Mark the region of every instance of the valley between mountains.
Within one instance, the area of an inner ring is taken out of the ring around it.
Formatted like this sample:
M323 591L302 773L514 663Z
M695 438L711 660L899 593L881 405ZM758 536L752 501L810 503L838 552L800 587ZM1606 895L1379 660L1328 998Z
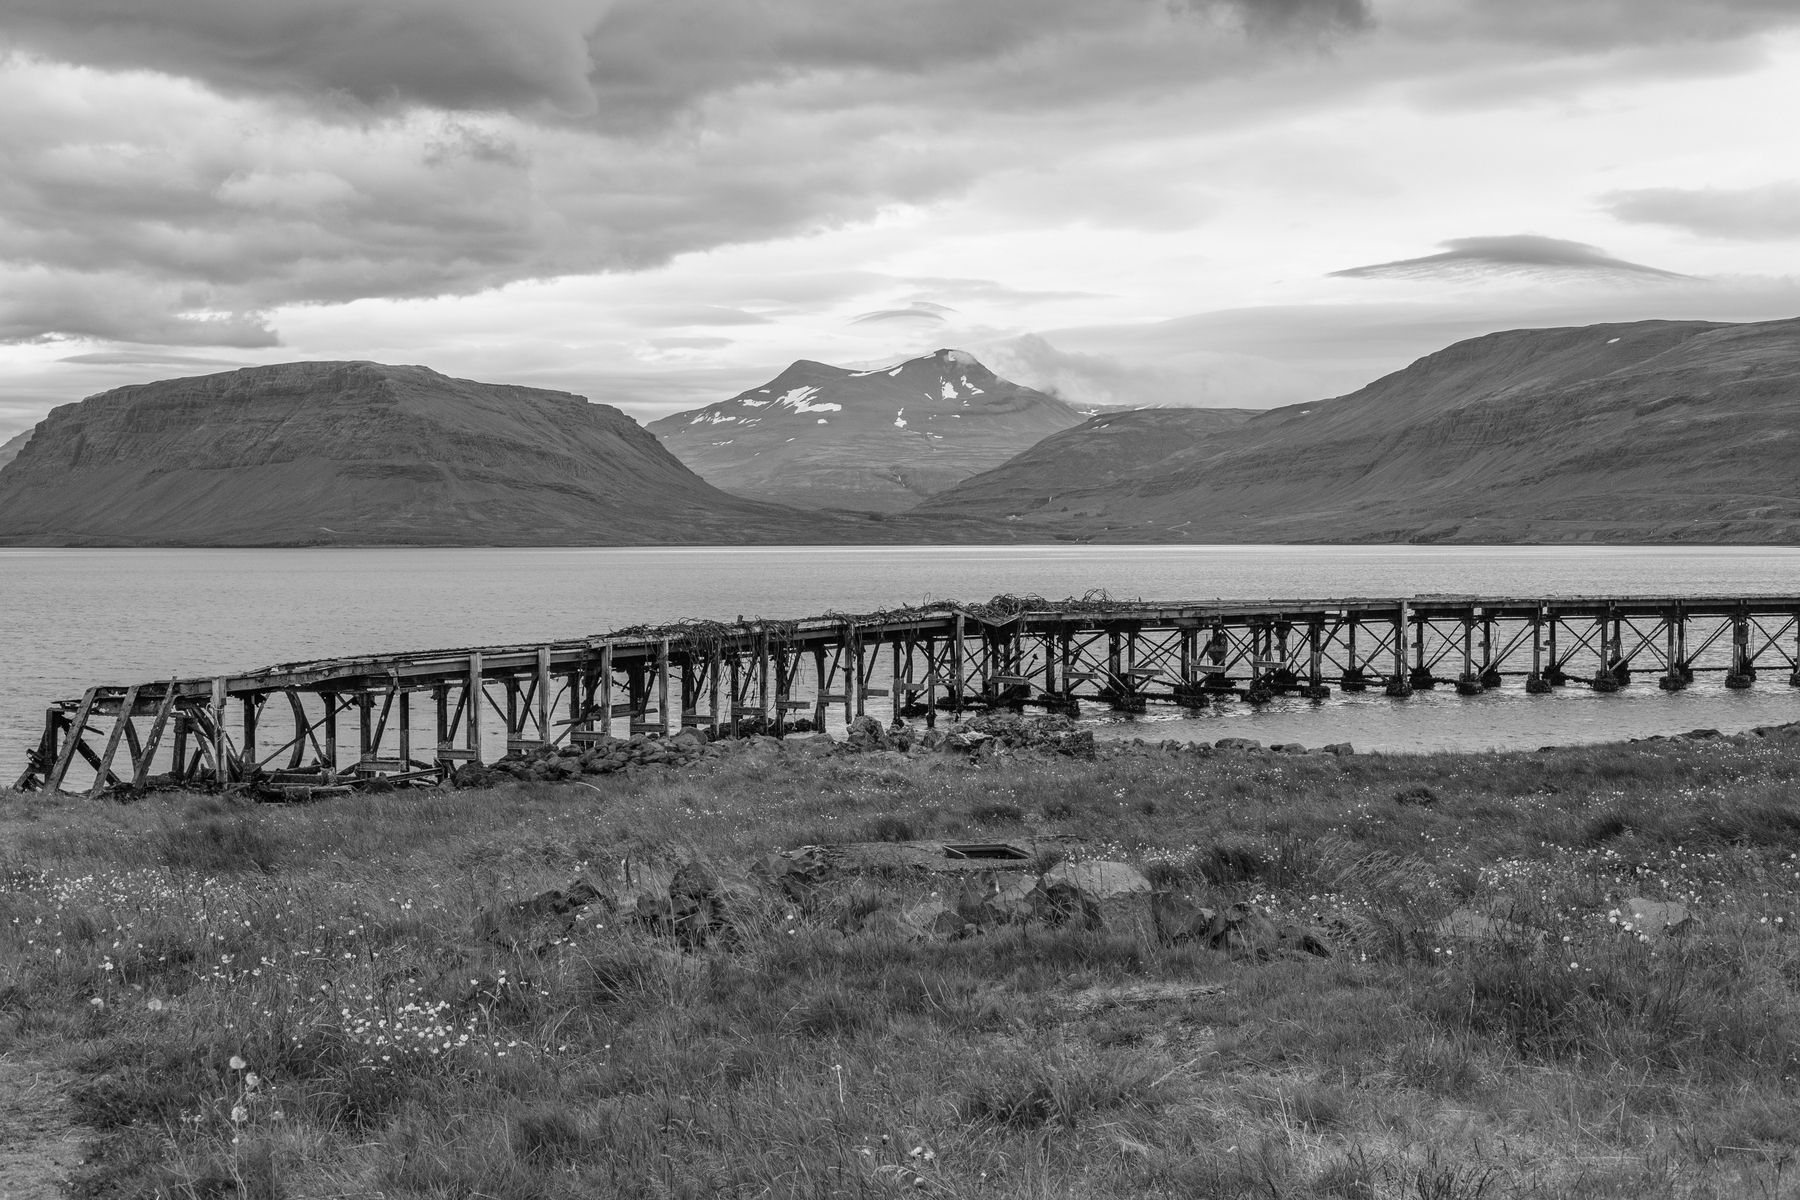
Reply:
M1270 410L1168 407L1096 412L997 376L966 351L947 349L887 367L859 370L804 360L734 397L641 426L620 410L572 394L450 378L424 367L355 362L290 363L124 387L57 408L31 432L0 446L0 545L545 545L1124 542L1800 543L1800 319L1745 324L1667 321L1501 332L1459 342L1345 396Z

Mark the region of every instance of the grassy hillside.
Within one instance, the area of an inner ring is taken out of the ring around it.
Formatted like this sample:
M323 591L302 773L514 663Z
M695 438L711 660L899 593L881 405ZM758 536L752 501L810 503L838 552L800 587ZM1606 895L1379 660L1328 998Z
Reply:
M1001 518L1038 535L1129 542L1689 542L1791 544L1800 540L1800 461L1790 449L1800 434L1800 319L1739 325L1662 321L1498 333L1455 344L1344 397L1267 411L1232 428L1173 430L1166 449L1143 455L1130 447L1155 435L1148 414L1131 414L1054 435L1020 457L931 498L917 511Z
M727 752L682 772L245 810L213 798L169 796L125 807L11 795L0 806L0 1056L58 1078L92 1147L75 1195L697 1196L1218 1197L1711 1197L1785 1194L1800 1141L1799 740L1787 733L1478 757L1355 757L1128 748L1097 760ZM768 852L807 844L905 837L1032 840L1040 869L1059 859L1132 861L1168 896L1305 929L1319 948L1164 940L1140 928L1012 925L934 941L883 925L843 934L895 896L951 895L942 877L874 866L796 901L738 870ZM552 889L581 898L684 861L732 897L728 926L696 945L591 902L511 936L512 903ZM1617 915L1629 897L1682 901L1699 921L1680 935L1622 930Z
M384 544L495 545L780 544L942 538L941 527L878 526L828 513L808 513L731 496L703 482L623 412L567 393L449 378L425 367L304 361L120 388L53 410L0 473L0 545L243 545ZM968 531L953 522L949 537Z

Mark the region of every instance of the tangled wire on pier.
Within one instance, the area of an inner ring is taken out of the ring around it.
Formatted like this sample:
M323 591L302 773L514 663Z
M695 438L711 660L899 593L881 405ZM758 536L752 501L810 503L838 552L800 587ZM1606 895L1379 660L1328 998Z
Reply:
M1001 593L984 602L963 602L952 598L855 614L832 610L822 616L844 623L860 625L879 624L960 611L985 624L1003 624L1024 613L1087 613L1120 611L1131 608L1139 601L1114 600L1104 589L1094 589L1077 598L1053 600L1034 594Z
M701 653L720 654L727 643L741 643L766 633L771 645L783 644L792 640L798 628L799 621L756 618L748 621L732 622L693 618L653 626L643 624L617 629L603 636L613 640L654 641L668 639L672 653L683 654Z

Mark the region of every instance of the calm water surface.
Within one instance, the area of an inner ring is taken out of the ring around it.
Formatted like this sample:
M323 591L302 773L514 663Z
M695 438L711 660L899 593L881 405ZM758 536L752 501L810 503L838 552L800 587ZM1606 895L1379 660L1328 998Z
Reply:
M63 550L0 549L0 783L10 783L41 729L43 706L92 685L241 671L272 663L345 654L567 638L678 618L795 617L946 599L983 600L1002 592L1060 598L1102 588L1115 598L1185 600L1427 595L1800 594L1800 548L1451 547L1057 547L525 549ZM1712 680L1674 696L1643 685L1606 697L1573 687L1550 697L1528 698L1517 688L1466 699L1444 691L1397 703L1378 695L1335 697L1321 706L1285 699L1258 711L1232 704L1189 718L1170 713L1103 723L1103 736L1254 738L1312 744L1348 740L1368 749L1512 748L1674 732L1702 725L1728 729L1800 719L1800 692L1770 674L1751 692L1729 693Z

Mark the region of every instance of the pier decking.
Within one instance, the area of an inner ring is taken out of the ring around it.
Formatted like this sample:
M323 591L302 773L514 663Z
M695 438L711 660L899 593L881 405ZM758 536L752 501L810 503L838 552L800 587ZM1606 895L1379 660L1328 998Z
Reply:
M16 787L61 791L82 767L92 772L89 794L141 789L152 782L217 787L254 779L326 785L439 780L461 764L556 745L701 728L720 735L785 731L864 716L925 718L979 708L1032 706L1072 713L1085 703L1138 712L1155 702L1196 708L1231 699L1259 704L1284 693L1323 699L1334 690L1380 689L1397 698L1442 685L1470 695L1514 681L1532 694L1572 685L1610 691L1642 681L1679 691L1702 673L1723 674L1726 687L1750 687L1773 672L1780 686L1800 686L1800 596L1519 598L1432 596L1382 599L1172 602L1011 598L788 621L690 622L565 641L390 654L286 664L238 674L96 686L47 708L43 735Z

